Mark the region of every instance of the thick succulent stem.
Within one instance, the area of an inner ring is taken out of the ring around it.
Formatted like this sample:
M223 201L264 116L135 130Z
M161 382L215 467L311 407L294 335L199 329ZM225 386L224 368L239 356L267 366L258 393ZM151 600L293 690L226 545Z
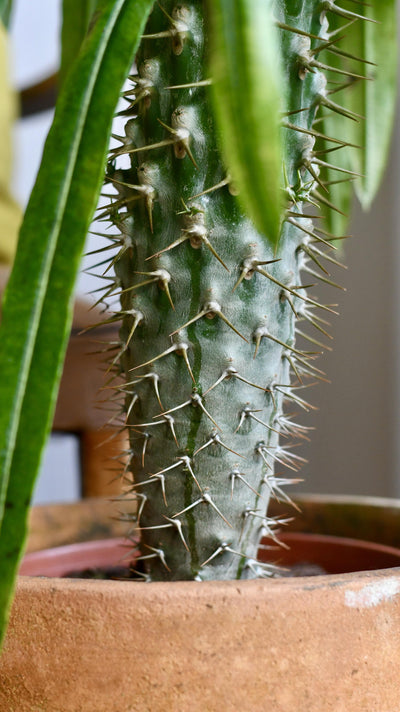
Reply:
M310 194L318 184L319 166L313 153L315 138L311 127L319 104L325 101L325 78L315 63L313 48L326 37L325 3L315 0L276 2L276 17L280 25L282 57L288 83L283 87L285 156L282 184L283 210L280 242L276 254L243 214L219 153L209 101L207 66L207 26L201 0L177 4L168 0L154 7L137 60L138 74L134 76L122 146L112 150L108 179L119 195L111 208L104 212L121 231L121 250L114 266L121 295L122 363L126 375L125 404L132 451L130 467L142 541L142 559L152 579L228 579L270 574L271 569L256 562L261 534L275 540L277 523L266 515L270 496L290 501L280 488L291 480L275 473L275 464L297 470L299 461L289 447L292 438L305 432L290 419L293 409L309 408L301 393L309 377L319 376L312 354L295 344L297 317L321 329L320 306L306 295L299 273L310 259L320 271L319 239L310 217L303 217L303 206L312 202Z

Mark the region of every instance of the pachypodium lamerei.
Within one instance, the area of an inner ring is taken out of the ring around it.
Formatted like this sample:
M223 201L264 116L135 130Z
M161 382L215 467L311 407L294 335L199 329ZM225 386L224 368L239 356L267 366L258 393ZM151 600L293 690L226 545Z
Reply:
M330 282L327 266L332 262L332 237L314 224L311 215L316 206L330 204L322 172L329 165L322 152L347 145L340 137L326 138L314 123L321 108L341 113L345 121L355 118L331 98L322 52L340 53L329 30L329 15L345 23L363 20L330 0L283 0L272 3L279 32L284 82L282 89L282 134L284 147L281 234L276 251L243 213L235 188L220 155L209 97L207 14L201 0L178 3L165 0L154 6L137 58L137 71L123 97L127 100L125 134L111 151L107 180L117 195L101 214L119 229L112 240L120 249L114 262L116 279L108 291L120 291L122 328L120 359L127 383L118 389L123 396L131 445L128 478L134 473L130 490L137 502L137 522L142 538L142 560L152 580L229 579L271 575L275 568L257 563L257 551L262 534L276 541L280 523L267 515L270 496L291 503L281 487L295 482L301 459L291 450L291 439L305 436L306 428L293 421L292 409L309 408L301 389L323 374L315 363L330 306L321 305L305 291L301 271ZM351 84L351 72L343 78L337 68L340 83ZM304 334L302 323L312 327L310 334ZM281 474L287 466L293 475Z

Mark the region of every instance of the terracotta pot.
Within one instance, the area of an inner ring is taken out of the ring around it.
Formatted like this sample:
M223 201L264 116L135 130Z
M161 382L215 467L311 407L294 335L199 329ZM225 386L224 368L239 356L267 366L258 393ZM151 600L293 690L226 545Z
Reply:
M400 569L393 568L376 571L278 579L269 581L152 584L71 579L20 577L0 671L0 709L8 712L43 710L47 712L211 712L215 711L334 712L394 712L400 708L400 661L398 650L400 635ZM320 519L323 533L355 536L346 512L353 511L353 520L361 520L362 503L314 500L303 503L306 514L302 521ZM370 530L381 531L380 544L398 544L399 530L390 538L391 523L399 520L400 502L365 501ZM78 505L85 519L76 526L80 533L114 528L89 519L104 510L104 504L89 502ZM45 516L52 529L55 515L51 510L39 511L39 520ZM59 522L57 543L67 544L66 531ZM38 518L33 520L34 540L37 544ZM339 526L331 526L336 506Z

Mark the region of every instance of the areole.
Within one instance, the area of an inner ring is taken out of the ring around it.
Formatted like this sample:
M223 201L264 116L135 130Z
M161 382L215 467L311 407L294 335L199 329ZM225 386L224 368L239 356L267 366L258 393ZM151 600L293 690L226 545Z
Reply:
M400 632L400 569L258 581L150 583L20 577L0 671L1 678L0 709L22 712L37 709L68 712L94 709L98 712L163 711L272 710L279 712L337 710L393 712L400 705L398 643ZM400 501L313 497L300 501L303 512L300 525L306 532L318 520L321 533L364 536L363 528L382 544L400 545L398 521ZM33 515L30 549L81 539L121 534L121 523L110 521L108 502L90 500L71 505L40 508Z

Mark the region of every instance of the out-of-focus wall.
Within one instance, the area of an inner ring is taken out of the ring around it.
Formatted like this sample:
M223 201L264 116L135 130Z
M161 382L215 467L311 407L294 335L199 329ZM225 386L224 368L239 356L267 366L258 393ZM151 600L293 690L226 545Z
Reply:
M319 361L332 383L319 385L309 393L310 398L320 409L309 417L316 429L309 447L305 448L311 463L304 468L305 483L303 488L308 491L334 493L355 493L398 497L400 493L400 391L399 387L400 365L400 235L399 226L400 204L399 198L400 178L400 130L397 122L388 168L383 185L369 213L363 214L356 204L349 232L354 236L343 245L347 270L338 274L341 284L347 288L346 294L330 288L323 291L326 303L338 302L340 317L332 317L333 351L325 354Z

